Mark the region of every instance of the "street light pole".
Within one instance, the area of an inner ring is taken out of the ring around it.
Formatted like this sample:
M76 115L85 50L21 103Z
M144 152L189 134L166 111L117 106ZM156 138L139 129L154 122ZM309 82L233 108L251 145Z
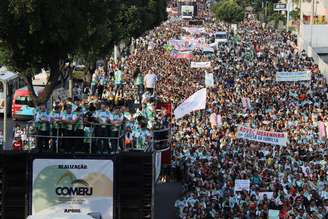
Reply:
M1 82L3 83L4 93L4 113L3 130L3 150L5 150L8 142L7 131L7 112L8 114L7 107L8 107L7 104L8 104L7 97L8 93L7 91L8 87L7 89L7 83L5 82Z

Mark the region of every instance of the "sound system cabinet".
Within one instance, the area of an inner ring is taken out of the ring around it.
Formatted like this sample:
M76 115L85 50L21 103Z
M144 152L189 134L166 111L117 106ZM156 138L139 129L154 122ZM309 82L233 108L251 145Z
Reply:
M105 155L75 155L45 154L28 153L0 152L0 219L25 219L31 212L32 165L33 160L38 158L55 159L109 159L113 160L114 166L114 184L113 203L114 209L113 211L114 219L148 219L152 218L153 212L154 191L153 178L153 154L144 152L124 152L113 156Z
M121 177L119 177L118 181L119 186L117 189L119 207L118 218L123 219L143 219L152 218L152 211L153 189L153 158L151 153L138 152L131 154L123 154L119 158L118 173ZM124 176L130 176L128 177L123 177Z
M26 204L27 196L28 183L27 170L28 169L26 155L20 154L11 153L6 155L0 155L0 219L22 219L26 218L27 210L27 202Z

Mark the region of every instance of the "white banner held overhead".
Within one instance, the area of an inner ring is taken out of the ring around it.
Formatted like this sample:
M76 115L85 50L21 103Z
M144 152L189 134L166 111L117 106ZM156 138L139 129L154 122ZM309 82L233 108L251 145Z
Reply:
M182 103L174 110L174 114L176 119L179 119L192 112L193 111L204 109L205 109L206 105L206 94L207 96L206 88L203 88L192 95Z
M192 34L198 34L207 32L205 30L205 28L201 27L184 27L181 29L183 29L187 32L188 32Z
M240 179L236 179L235 181L235 185L234 190L237 191L242 191L244 190L249 191L250 187L250 181L249 179L245 180Z
M191 68L210 68L211 66L211 62L191 62Z
M237 133L237 138L241 139L245 139L253 141L266 143L275 145L286 146L288 141L287 133L283 132L272 132L259 130L255 129L250 129L252 128L242 126L238 126Z
M214 77L213 73L205 73L205 86L208 87L214 87Z
M307 81L311 80L311 72L309 71L303 71L301 72L276 72L276 81Z
M264 198L265 195L269 201L271 199L273 198L273 192L260 192L259 195L259 200L263 200Z

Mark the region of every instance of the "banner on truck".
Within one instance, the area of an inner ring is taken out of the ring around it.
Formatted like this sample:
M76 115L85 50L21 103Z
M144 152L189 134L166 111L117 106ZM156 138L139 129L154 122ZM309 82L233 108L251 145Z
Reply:
M288 141L287 133L283 132L275 132L265 131L254 129L250 129L252 128L242 126L238 126L237 133L237 138L241 139L245 139L253 141L266 143L275 145L286 146Z
M276 81L307 81L311 80L311 72L309 71L303 71L301 72L276 72Z
M114 169L112 160L99 160L77 159L35 159L33 162L32 199L32 215L54 215L60 213L74 214L75 213L97 216L97 218L108 219L113 219L113 193Z

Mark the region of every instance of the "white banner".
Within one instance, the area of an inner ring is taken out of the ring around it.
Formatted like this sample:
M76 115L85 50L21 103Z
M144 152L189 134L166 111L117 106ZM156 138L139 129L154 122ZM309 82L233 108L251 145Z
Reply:
M279 210L275 210L269 209L268 214L268 219L279 219L279 215L280 211Z
M208 87L214 87L214 77L213 73L205 73L205 86Z
M198 34L207 32L205 30L205 28L201 27L184 27L181 29L183 29L187 32L188 32L192 34Z
M263 200L264 198L264 196L266 196L268 200L272 199L273 195L273 192L260 192L259 195L259 200Z
M250 180L246 180L236 179L235 181L235 185L234 190L237 191L242 191L244 190L249 191L250 187Z
M272 132L253 129L246 127L242 126L238 126L237 133L237 138L242 139L252 140L253 141L260 142L277 145L286 146L288 141L288 138L287 133L283 132Z
M113 187L114 173L112 160L99 160L77 159L34 159L33 164L32 215L47 215L51 218L58 213L91 215L97 218L109 219L113 219Z
M311 72L309 71L303 71L301 72L276 72L276 81L307 81L311 80Z
M244 109L251 109L251 105L250 98L245 98L244 96L242 99L242 104Z
M191 68L210 68L211 66L211 62L191 62Z
M206 88L203 88L192 95L177 107L174 111L175 118L177 119L181 118L190 113L193 111L204 109L205 109L206 105L206 97L207 91L206 93Z

